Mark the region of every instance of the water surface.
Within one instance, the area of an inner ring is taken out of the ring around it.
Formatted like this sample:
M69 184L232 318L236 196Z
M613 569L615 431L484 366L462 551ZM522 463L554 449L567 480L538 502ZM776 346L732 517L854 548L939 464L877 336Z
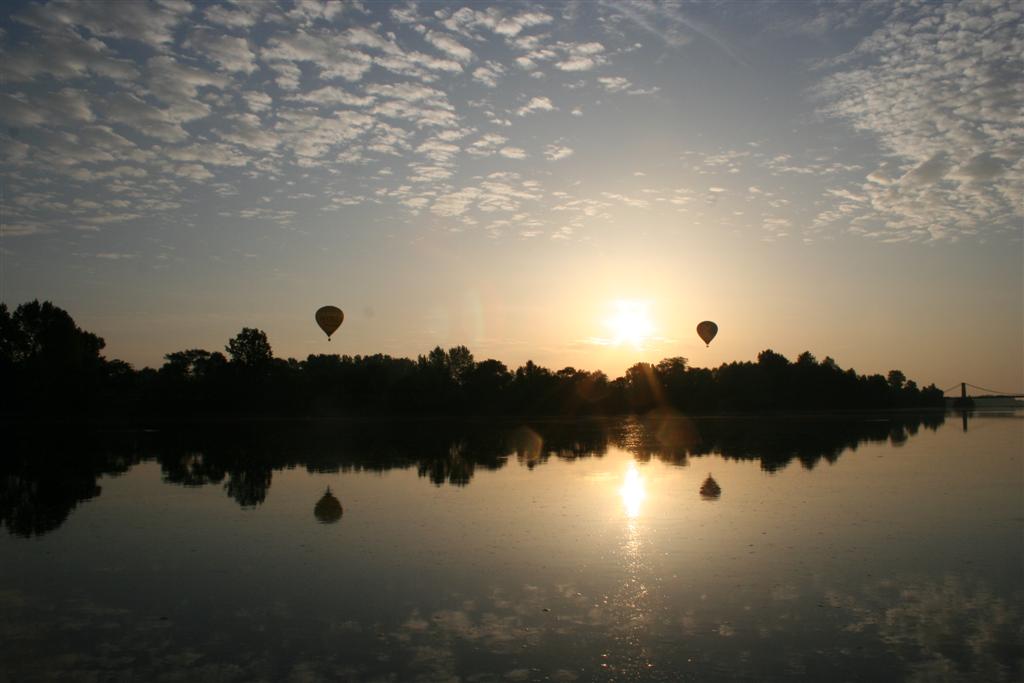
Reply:
M0 470L0 680L667 680L1021 680L1024 636L1024 427L1020 414L978 415L965 428L959 416L875 416L688 419L670 416L623 420L517 423L340 422L166 426L152 432L51 430L19 433Z

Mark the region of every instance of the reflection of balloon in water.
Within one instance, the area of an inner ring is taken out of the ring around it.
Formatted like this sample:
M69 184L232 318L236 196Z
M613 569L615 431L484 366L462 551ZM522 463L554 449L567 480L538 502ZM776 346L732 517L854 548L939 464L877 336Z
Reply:
M718 330L717 324L711 321L704 321L699 323L696 329L698 334L708 347L713 339L714 339L717 334Z
M326 491L316 504L314 508L314 517L321 523L327 524L336 522L342 518L343 510L340 501L333 495L328 487Z
M708 500L717 500L721 494L721 488L713 478L709 475L700 488L700 494L703 499Z
M329 340L331 336L340 326L344 319L344 315L341 309L334 306L324 306L316 311L315 318L317 323L327 336Z

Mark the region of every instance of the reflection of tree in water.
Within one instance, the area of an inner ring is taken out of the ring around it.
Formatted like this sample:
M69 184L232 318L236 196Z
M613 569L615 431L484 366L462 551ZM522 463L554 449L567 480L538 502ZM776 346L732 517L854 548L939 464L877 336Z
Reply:
M633 452L641 459L657 458L675 464L686 464L689 457L717 454L727 459L744 460L759 460L764 471L778 471L795 459L805 468L811 469L822 460L833 464L845 451L855 451L862 442L902 445L923 426L934 431L945 421L942 413L916 415L894 414L883 416L822 416L810 418L791 416L724 418L688 418L676 415L657 414L630 421L615 440L617 445Z
M224 487L229 496L243 507L252 507L262 504L266 498L272 480L272 470L254 468L233 471Z
M436 485L468 485L478 468L497 471L512 458L531 469L553 458L565 460L603 456L611 445L625 449L642 462L654 458L684 466L690 457L715 453L730 459L759 460L763 469L774 472L795 459L809 469L822 460L831 462L863 442L902 444L922 426L934 430L944 421L941 414L918 416L903 414L871 419L863 417L691 418L656 412L646 417L520 423L420 421L295 421L247 423L181 427L172 424L157 432L70 433L66 430L45 430L45 435L68 434L63 442L41 440L39 433L9 434L0 466L0 520L13 534L36 535L57 528L79 502L99 495L98 476L122 472L146 458L159 461L165 482L187 486L222 485L227 494L244 507L258 506L267 498L275 470L303 467L309 472L380 471L411 468Z
M0 522L10 533L21 536L41 535L57 529L79 503L100 495L101 489L97 484L98 476L122 473L141 459L137 454L111 452L95 439L95 435L62 428L58 429L7 429L4 435L4 453L0 460Z

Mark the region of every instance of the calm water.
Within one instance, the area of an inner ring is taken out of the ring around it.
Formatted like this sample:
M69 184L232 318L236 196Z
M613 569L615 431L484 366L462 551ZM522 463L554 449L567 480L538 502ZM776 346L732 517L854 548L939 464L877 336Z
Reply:
M1015 681L1024 677L1024 419L1018 414L973 416L965 433L960 416L687 420L674 417L577 423L488 424L370 423L249 424L87 434L60 428L16 435L0 464L0 680L385 680L831 680Z

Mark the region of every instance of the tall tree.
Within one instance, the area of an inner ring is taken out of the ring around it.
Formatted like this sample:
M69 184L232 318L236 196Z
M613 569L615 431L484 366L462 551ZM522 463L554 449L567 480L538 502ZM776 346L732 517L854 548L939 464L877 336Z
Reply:
M229 355L232 363L247 368L256 368L265 366L271 362L273 358L271 346L264 331L254 328L243 328L235 337L230 340L225 348Z

